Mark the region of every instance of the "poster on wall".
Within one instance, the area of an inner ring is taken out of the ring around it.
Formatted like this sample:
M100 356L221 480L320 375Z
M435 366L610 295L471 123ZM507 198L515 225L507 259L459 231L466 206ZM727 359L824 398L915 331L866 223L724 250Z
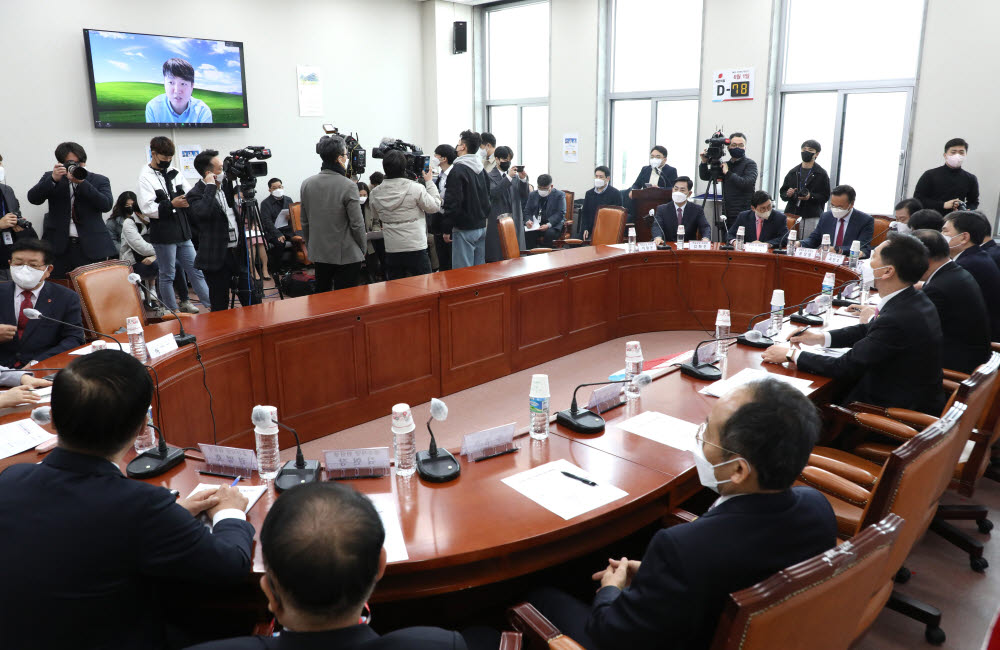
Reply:
M754 68L731 69L716 71L713 78L714 90L712 101L717 102L750 100L754 99Z
M323 103L321 71L318 66L297 65L297 78L299 113L301 117L323 116Z
M571 163L578 163L578 155L579 133L566 133L563 137L563 150L562 157L564 162Z
M200 176L194 167L194 158L203 151L202 145L178 145L180 155L181 173L185 178L194 179L200 178Z

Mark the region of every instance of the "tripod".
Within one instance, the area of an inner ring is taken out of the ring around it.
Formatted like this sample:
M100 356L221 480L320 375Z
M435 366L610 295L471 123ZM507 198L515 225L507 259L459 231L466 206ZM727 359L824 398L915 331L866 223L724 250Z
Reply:
M242 287L238 271L231 277L230 294L230 308L235 307L237 295L244 291L250 304L260 304L263 300L263 280L253 280L255 274L262 279L266 273L256 246L251 241L254 236L259 236L263 237L264 231L261 219L259 204L256 198L256 178L241 179L240 188L241 196L239 200L241 227L245 233L244 244L246 252L248 273L247 281L248 286ZM275 285L278 290L279 298L284 299L280 284L276 280ZM241 297L241 303L245 303Z
M726 240L723 231L725 226L724 222L720 219L720 205L724 207L724 198L720 191L723 191L723 185L718 182L721 180L721 170L713 169L710 164L711 178L707 191L701 205L703 212L708 199L709 192L712 196L714 222L719 235L719 243L726 247Z

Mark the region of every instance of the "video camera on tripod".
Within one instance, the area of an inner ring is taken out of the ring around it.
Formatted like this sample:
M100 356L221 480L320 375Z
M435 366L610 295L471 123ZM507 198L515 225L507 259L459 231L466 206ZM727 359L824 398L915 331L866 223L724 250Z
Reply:
M256 178L266 176L268 172L267 163L263 161L271 157L271 149L261 146L249 146L233 151L223 160L223 173L232 180L238 180L243 184L255 184Z
M721 130L717 130L710 138L705 141L708 146L705 154L710 174L709 180L721 180L723 177L721 158L726 154L728 146L730 142L729 138L725 137Z
M348 159L348 165L346 172L348 177L359 176L365 172L367 153L365 149L361 147L355 134L341 134L338 129L331 124L323 124L324 132L328 135L337 135L344 139L347 151Z
M406 156L407 162L407 171L411 176L411 180L415 180L430 169L430 160L429 156L424 155L421 148L409 143L403 142L402 140L384 137L377 148L373 150L373 157L377 159L383 159L388 152L395 150L401 152Z

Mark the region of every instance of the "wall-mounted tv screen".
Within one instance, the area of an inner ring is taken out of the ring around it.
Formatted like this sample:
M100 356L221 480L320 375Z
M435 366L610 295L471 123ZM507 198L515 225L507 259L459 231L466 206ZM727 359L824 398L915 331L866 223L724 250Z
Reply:
M231 127L248 127L248 108L246 96L242 42L176 37L91 29L83 29L89 70L94 124L98 128Z

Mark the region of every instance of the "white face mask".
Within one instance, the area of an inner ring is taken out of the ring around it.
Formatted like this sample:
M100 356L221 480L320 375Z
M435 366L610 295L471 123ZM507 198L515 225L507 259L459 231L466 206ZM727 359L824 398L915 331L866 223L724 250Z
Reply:
M607 182L605 179L595 178L594 181L594 185L596 189L600 189L604 187L605 186Z
M0 167L0 183L4 183L5 181L5 168L1 166Z
M481 149L479 153L481 157L485 160L489 159L489 154L487 149Z
M651 158L650 161L650 166L655 169L659 168L660 166L664 161L663 159L659 158Z
M769 210L764 213L757 213L755 212L757 219L764 220L768 219L771 215L773 210Z
M704 455L703 446L697 442L691 451L694 458L699 480L703 486L718 493L718 486L721 484L731 482L731 479L720 481L716 478L714 470L715 468L740 460L740 456L715 465L711 464Z
M44 274L44 270L39 270L26 265L10 265L10 271L11 277L15 284L23 290L32 290L41 282Z
M846 209L834 207L832 207L831 211L833 215L836 219L843 219L849 213L850 209Z
M361 196L360 199L360 204L364 205L366 202L368 197L366 196Z
M538 193L540 197L546 197L550 195L551 190L545 189L547 190L538 190Z
M966 156L961 154L954 154L946 156L946 163L949 167L956 168L960 168Z
M284 192L283 188L279 188L272 191L271 194L274 198L279 199L283 198L284 194Z
M674 191L671 196L674 203L676 204L680 204L684 203L687 199L687 194L683 192Z
M432 156L430 159L430 165L432 169L439 169L440 167L440 159Z
M890 224L892 229L901 234L910 233L911 231L908 224L896 221Z

